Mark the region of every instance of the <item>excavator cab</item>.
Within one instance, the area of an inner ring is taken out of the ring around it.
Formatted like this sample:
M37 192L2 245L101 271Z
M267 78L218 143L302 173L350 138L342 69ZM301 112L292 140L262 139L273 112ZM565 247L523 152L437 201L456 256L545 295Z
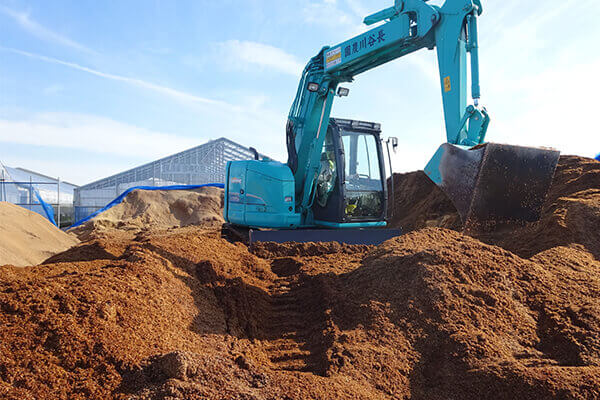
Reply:
M331 118L321 156L321 169L316 183L315 198L312 208L315 225L323 227L343 227L349 225L367 227L385 226L387 203L387 194L384 158L380 136L381 132L380 124L368 122Z
M387 193L385 160L382 145L380 124L368 122L330 118L320 158L320 167L313 191L308 223L302 225L300 214L295 213L294 180L289 166L268 159L228 162L226 174L224 217L228 223L226 231L231 235L244 238L251 244L257 242L328 242L335 241L350 244L363 244L376 245L401 234L399 229L370 229L386 227ZM248 228L247 240L243 231L244 227Z

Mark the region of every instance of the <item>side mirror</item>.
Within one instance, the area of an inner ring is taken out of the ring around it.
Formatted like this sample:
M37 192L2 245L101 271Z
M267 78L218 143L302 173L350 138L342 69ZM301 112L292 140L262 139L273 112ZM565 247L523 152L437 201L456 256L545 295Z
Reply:
M391 137L388 139L392 146L394 152L395 154L399 145L399 141L397 137Z

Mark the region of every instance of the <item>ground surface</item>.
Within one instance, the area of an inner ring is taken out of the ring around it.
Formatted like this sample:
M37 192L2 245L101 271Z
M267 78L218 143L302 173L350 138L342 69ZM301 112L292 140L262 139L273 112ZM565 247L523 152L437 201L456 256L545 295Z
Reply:
M33 268L0 268L0 398L263 399L595 399L600 397L600 242L596 228L600 222L600 162L563 157L541 222L500 235L475 238L434 225L445 225L453 211L438 198L431 210L406 196L399 220L409 221L411 204L422 209L421 217L412 217L414 231L375 248L333 244L264 244L253 249L222 239L218 228L197 226L147 230L104 229L102 234Z

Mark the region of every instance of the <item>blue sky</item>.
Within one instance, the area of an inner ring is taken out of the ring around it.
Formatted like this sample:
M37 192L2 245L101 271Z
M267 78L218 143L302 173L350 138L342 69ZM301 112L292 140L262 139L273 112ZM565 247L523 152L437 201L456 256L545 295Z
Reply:
M223 136L285 161L284 123L304 64L324 45L335 45L366 29L360 23L366 15L390 6L393 0L209 0L130 0L126 1L66 0L42 1L0 0L0 161L11 166L21 166L82 184ZM594 157L600 150L597 95L600 91L600 23L600 3L596 0L550 0L542 2L484 1L484 14L480 21L482 100L492 118L487 140L515 144L554 147L566 153ZM445 137L435 53L425 50L356 77L349 97L336 100L333 116L381 122L386 135L399 137L401 145L393 163L398 171L421 169Z

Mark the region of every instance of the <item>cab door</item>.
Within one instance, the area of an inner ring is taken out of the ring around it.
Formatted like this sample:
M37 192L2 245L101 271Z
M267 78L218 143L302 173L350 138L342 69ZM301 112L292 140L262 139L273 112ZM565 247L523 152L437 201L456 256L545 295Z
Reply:
M381 147L378 136L372 133L359 131L342 130L341 138L344 151L344 180L343 184L344 194L344 220L348 222L371 221L380 221L385 220L385 196L384 179Z

